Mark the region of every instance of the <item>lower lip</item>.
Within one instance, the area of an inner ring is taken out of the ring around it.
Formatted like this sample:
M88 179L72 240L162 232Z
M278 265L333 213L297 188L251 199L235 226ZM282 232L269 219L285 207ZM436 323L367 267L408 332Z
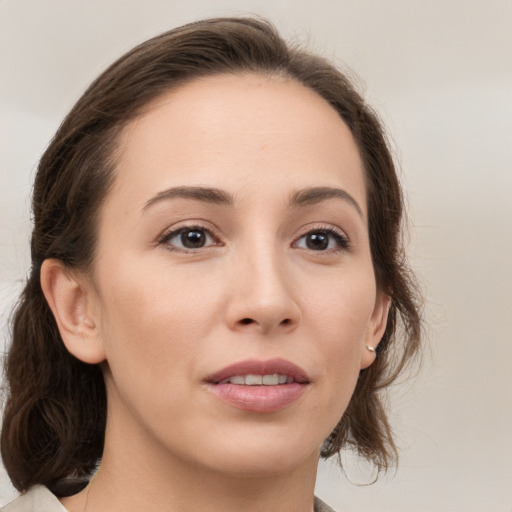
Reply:
M213 384L211 383L206 385L209 391L224 401L237 408L252 412L273 412L278 411L290 405L301 397L305 392L307 384L294 383L271 386L259 385L254 386L240 385L236 385L228 383L222 384Z

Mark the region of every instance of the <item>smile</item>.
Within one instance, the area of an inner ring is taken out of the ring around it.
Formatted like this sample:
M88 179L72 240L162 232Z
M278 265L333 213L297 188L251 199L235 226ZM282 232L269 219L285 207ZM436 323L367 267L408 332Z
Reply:
M224 384L229 383L237 385L256 386L273 386L285 384L294 382L294 378L286 375L273 374L261 375L257 375L250 374L243 376L235 376L221 380L218 384Z
M305 393L310 381L308 375L303 369L288 361L281 359L274 359L266 361L248 360L233 364L213 374L205 379L206 389L224 402L236 408L251 412L266 413L278 411L287 407L294 403Z

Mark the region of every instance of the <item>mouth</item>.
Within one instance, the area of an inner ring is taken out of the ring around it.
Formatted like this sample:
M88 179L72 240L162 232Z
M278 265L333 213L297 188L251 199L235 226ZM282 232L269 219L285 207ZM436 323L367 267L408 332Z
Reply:
M292 404L302 396L310 382L308 375L303 369L288 361L281 359L275 359L266 361L248 360L228 366L206 378L204 382L208 390L223 401L237 408L252 412L274 412L282 409Z
M259 385L272 386L285 384L294 382L294 378L288 375L272 374L260 375L249 374L245 375L238 375L227 378L219 382L219 384L224 384L229 383L237 385L241 385L252 386Z

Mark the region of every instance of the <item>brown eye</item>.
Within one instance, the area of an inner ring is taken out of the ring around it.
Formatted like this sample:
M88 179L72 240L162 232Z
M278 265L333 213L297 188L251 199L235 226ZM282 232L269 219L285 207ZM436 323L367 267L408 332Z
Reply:
M324 233L313 233L306 235L305 240L306 245L308 249L315 250L326 250L329 246L329 235Z
M201 249L215 244L212 234L207 229L200 227L184 227L186 228L181 228L165 235L161 241L164 244L175 250L190 250Z
M204 246L207 240L207 236L203 230L193 229L195 230L186 230L181 233L180 237L182 245L187 248L193 249L200 248Z
M316 251L334 251L348 248L348 242L347 238L336 231L332 230L326 230L322 229L322 230L311 231L299 238L295 245L300 248Z

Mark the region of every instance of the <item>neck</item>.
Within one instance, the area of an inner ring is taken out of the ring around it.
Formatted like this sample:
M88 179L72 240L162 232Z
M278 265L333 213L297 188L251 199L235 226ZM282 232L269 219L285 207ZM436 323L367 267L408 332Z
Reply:
M279 471L220 471L215 468L205 467L170 453L141 429L133 425L127 428L109 420L107 424L104 455L99 470L86 488L78 494L61 500L69 512L97 512L101 511L118 512L129 510L150 510L154 512L238 512L242 510L246 512L312 512L314 488L318 461L318 451L313 453L299 464Z

